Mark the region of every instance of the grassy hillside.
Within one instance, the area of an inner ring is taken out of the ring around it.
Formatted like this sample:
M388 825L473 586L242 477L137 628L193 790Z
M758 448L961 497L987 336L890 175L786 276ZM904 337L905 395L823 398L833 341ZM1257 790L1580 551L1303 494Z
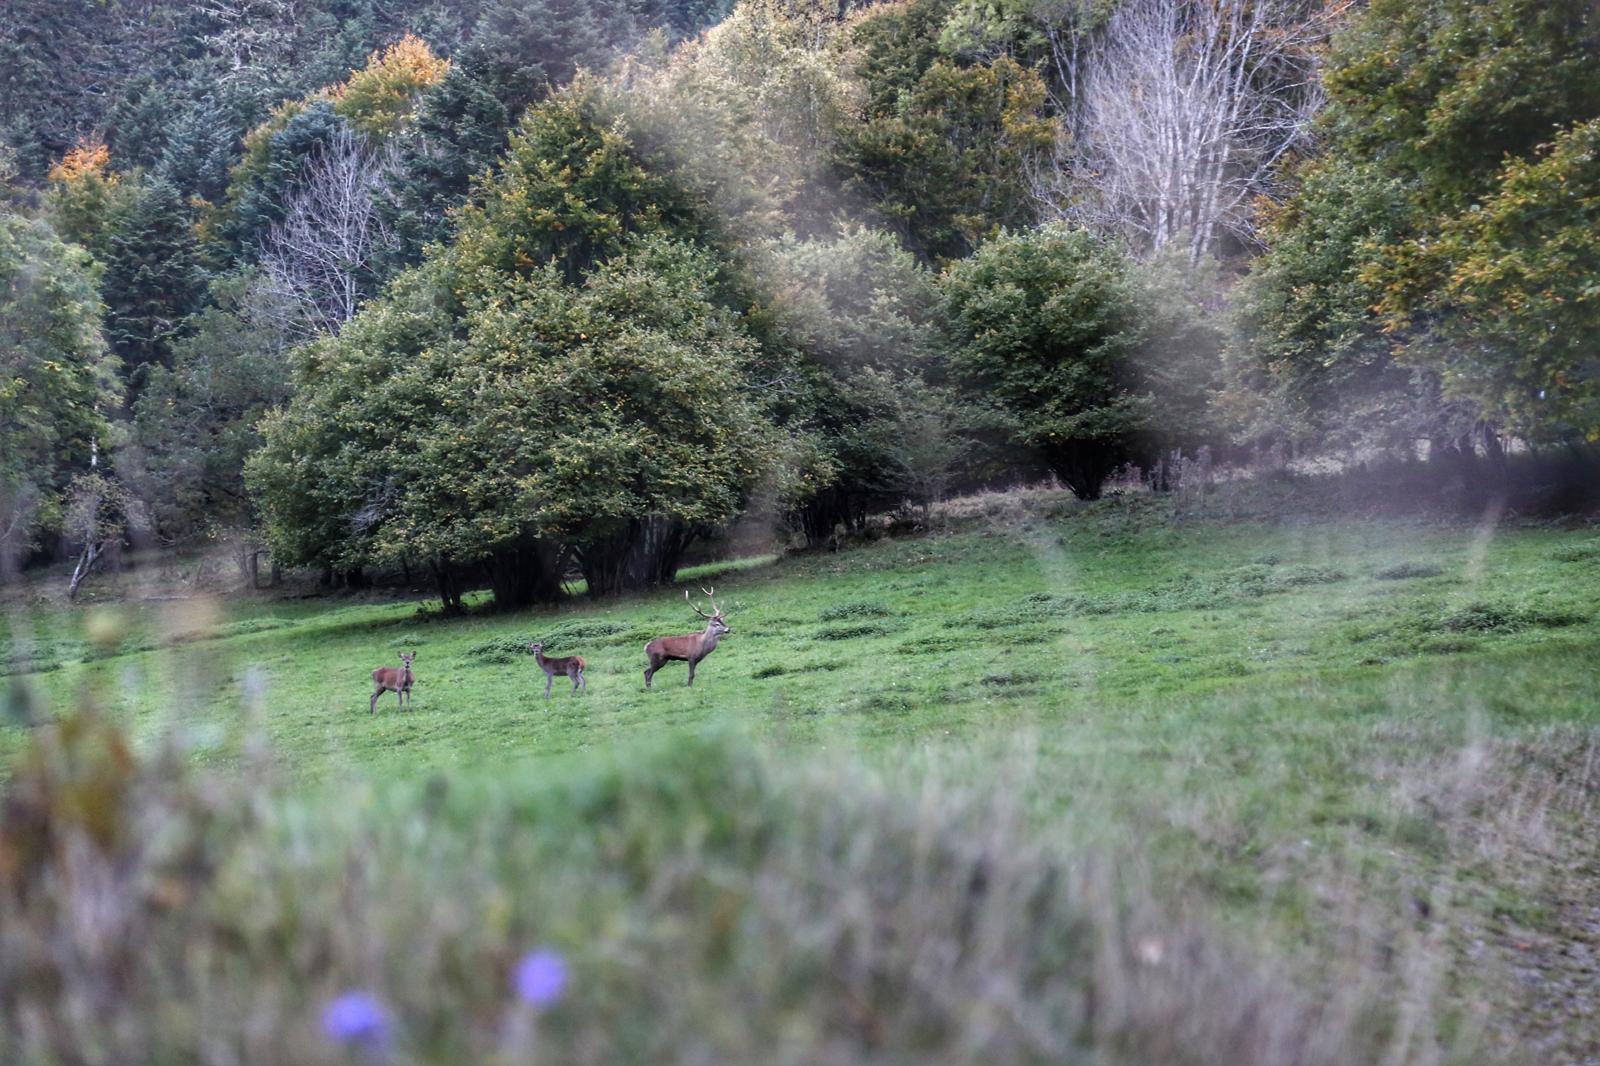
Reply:
M1432 1046L1478 1041L1475 1004L1498 1003L1481 1037L1491 1046L1577 1055L1600 1039L1582 1013L1583 948L1596 856L1583 826L1600 786L1600 541L1592 530L1475 527L1420 521L1179 521L1164 503L1121 500L1084 508L1048 496L976 505L944 534L876 543L831 555L743 561L684 574L684 584L713 583L733 630L687 689L682 666L667 667L645 692L641 646L651 636L695 628L680 593L545 612L440 619L413 602L188 602L70 612L17 598L9 615L15 657L36 706L63 705L76 691L96 691L147 747L176 731L194 764L239 770L242 738L266 739L280 780L312 811L348 805L397 828L431 802L426 781L452 781L451 806L467 825L507 818L527 789L568 790L566 800L540 799L580 836L603 832L577 813L617 765L659 766L639 751L711 751L692 803L667 802L653 847L668 856L722 805L766 804L731 781L719 799L723 744L757 747L779 763L829 767L913 816L935 798L968 790L1032 845L1107 859L1120 889L1097 888L1179 930L1193 923L1256 967L1281 967L1312 1001L1343 989L1341 1022L1359 1029L1359 1002L1376 996L1389 1010L1369 1034L1399 1061L1426 1061ZM590 693L542 698L543 677L521 648L533 638L589 660ZM417 649L415 711L400 713L391 694L368 715L369 671ZM544 856L565 883L598 859ZM430 892L420 871L398 872L397 897ZM771 1023L766 998L745 1038ZM361 834L345 813L328 832ZM16 749L26 732L8 727L0 742ZM740 739L704 747L706 729Z
M15 659L45 669L29 679L45 697L59 699L87 680L109 687L111 702L145 734L175 721L187 727L233 724L247 683L262 686L268 737L295 775L314 778L368 769L387 775L564 753L727 716L776 739L880 745L1024 725L1125 728L1131 705L1166 707L1154 725L1208 720L1206 697L1277 690L1291 707L1299 684L1375 687L1398 670L1435 673L1482 656L1579 656L1600 642L1600 542L1593 534L1517 529L1480 539L1475 529L1416 523L1174 524L1159 505L1053 510L1048 500L1033 514L1004 507L944 535L882 542L835 555L763 560L686 571L681 586L713 585L735 631L704 664L692 690L681 665L667 666L646 693L642 645L652 636L700 628L680 593L595 605L580 601L557 611L440 619L415 603L196 601L63 613L37 602L9 613ZM589 695L543 698L543 677L523 647L544 639L549 655L583 654L589 662ZM369 717L370 670L417 650L415 712L400 714L390 694ZM108 630L121 639L96 650L85 627Z

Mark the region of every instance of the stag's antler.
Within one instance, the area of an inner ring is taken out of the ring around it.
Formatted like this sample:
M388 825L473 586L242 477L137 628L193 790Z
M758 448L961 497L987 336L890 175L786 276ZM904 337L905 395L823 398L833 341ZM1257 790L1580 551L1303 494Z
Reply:
M701 586L702 593L706 595L710 604L713 609L713 615L707 615L691 602L689 591L685 589L685 596L686 600L700 617L708 620L714 617L721 617L721 612L716 606L714 600L714 587L709 590Z

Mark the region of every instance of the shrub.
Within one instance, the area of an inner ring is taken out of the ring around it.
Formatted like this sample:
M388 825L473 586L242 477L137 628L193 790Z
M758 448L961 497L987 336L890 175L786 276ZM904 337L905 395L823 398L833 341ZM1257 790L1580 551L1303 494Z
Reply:
M1434 564L1418 563L1406 561L1378 570L1374 576L1380 580L1400 580L1428 578L1442 575L1445 571L1443 567Z
M877 601L853 601L834 605L819 612L818 620L824 622L861 618L878 618L891 616L893 612L885 605Z
M1576 544L1564 546L1555 550L1551 557L1560 562L1580 562L1600 560L1600 540L1592 540Z
M1584 620L1581 616L1560 612L1554 612L1483 603L1473 603L1445 614L1440 620L1441 627L1452 632L1510 632L1533 628L1558 628L1580 623Z
M952 268L944 281L954 367L969 389L990 399L1015 426L1015 443L1033 449L1078 498L1096 499L1112 470L1129 456L1135 437L1149 422L1150 397L1137 387L1134 363L1140 340L1139 315L1123 258L1112 246L1062 224L998 237Z
M504 664L519 661L523 658L532 655L527 646L535 638L524 636L495 638L475 644L467 648L464 654L468 657L485 663Z

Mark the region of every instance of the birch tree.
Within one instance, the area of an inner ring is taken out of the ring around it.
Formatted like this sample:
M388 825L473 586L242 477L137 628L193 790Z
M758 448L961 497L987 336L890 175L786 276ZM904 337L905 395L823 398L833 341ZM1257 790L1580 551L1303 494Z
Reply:
M1184 239L1193 262L1215 249L1224 237L1253 241L1252 203L1270 188L1279 162L1306 140L1308 121L1320 102L1316 55L1344 4L1305 0L1125 0L1087 45L1079 37L1064 41L1054 56L1063 81L1074 89L1054 163L1035 186L1050 215L1075 218L1100 231L1119 234L1136 250L1148 254Z
M284 219L271 227L261 245L261 262L265 278L265 293L286 333L304 339L338 332L376 287L375 258L392 244L392 234L377 205L397 168L392 149L368 147L363 138L348 129L341 129L307 161L301 182L287 197Z

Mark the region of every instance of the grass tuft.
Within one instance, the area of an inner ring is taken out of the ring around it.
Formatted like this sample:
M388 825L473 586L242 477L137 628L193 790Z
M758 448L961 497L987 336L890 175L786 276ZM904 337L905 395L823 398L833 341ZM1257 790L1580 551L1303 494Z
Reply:
M1377 580L1392 581L1429 578L1440 576L1445 573L1444 568L1434 564L1406 561L1377 570L1374 576Z
M872 623L860 623L862 624L825 627L816 631L816 639L831 641L850 640L883 635L891 632L890 628L884 625Z
M886 605L878 601L850 601L826 607L817 614L820 622L829 622L853 619L890 617L895 613Z

